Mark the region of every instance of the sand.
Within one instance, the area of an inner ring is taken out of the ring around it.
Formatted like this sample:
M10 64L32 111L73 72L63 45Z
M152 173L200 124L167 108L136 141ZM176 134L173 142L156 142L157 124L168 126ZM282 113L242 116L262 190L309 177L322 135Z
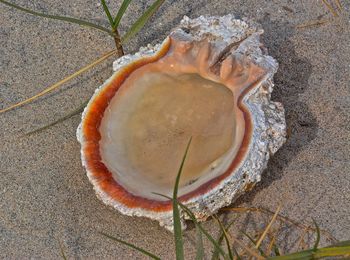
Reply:
M195 17L206 14L217 15L232 13L240 17L248 17L260 22L265 30L264 41L270 53L281 65L275 77L275 88L273 99L284 103L290 138L271 160L260 184L232 205L265 207L274 210L282 202L282 213L299 221L310 221L313 217L322 229L326 229L339 239L350 239L350 148L349 144L350 130L349 118L350 46L349 1L342 1L344 10L341 16L334 18L321 1L257 1L218 0L212 1L197 0L193 1L167 1L142 31L125 46L125 52L134 52L143 44L160 42L184 15ZM174 259L172 234L160 227L157 222L142 218L124 216L105 206L97 199L81 165L79 147L74 134L81 117L77 115L42 132L27 136L26 133L60 118L76 108L92 95L93 91L112 74L112 58L91 71L66 84L60 89L28 105L0 115L0 259L52 259L60 257L60 242L68 258L92 258L143 259L142 255L103 237L98 232L107 232L146 248L165 259ZM39 18L19 12L0 3L0 109L29 97L77 70L113 48L113 40L106 34L66 23ZM16 3L40 11L83 18L108 26L102 8L97 1L22 1ZM149 5L150 1L134 1L122 21L120 30L123 34L139 14ZM192 228L187 234L185 245L187 259L193 258L195 251L192 241L195 232ZM329 20L325 25L302 28L296 26L315 19L320 15ZM213 233L218 230L213 219L203 225ZM109 1L112 9L116 11L118 1Z

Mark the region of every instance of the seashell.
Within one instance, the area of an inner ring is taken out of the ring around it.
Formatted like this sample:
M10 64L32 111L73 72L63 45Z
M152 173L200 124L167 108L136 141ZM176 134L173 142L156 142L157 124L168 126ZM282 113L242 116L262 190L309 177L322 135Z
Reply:
M259 39L263 31L251 22L235 19L233 15L202 17L194 19L184 17L179 26L159 45L143 47L137 54L123 56L114 62L115 73L96 91L85 109L77 134L81 147L82 162L98 196L104 203L111 206L126 215L147 217L158 221L163 226L172 230L172 202L154 193L171 196L176 175L188 140L192 136L192 142L181 179L178 193L180 200L188 206L199 220L204 220L221 208L230 204L242 194L253 187L259 181L269 159L285 142L286 128L282 104L270 100L270 95L273 89L273 76L278 66L277 62L267 54Z

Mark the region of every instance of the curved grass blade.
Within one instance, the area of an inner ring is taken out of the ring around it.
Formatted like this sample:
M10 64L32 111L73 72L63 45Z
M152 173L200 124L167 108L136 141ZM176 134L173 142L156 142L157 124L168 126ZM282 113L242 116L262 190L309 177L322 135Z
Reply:
M245 236L255 245L256 245L256 242L250 235L243 231L240 232ZM260 247L261 246L257 247L258 250L262 256L266 257L266 256L263 251Z
M86 66L74 73L60 81L51 86L47 88L43 91L39 93L38 94L18 103L8 107L0 110L0 114L18 107L31 102L32 101L52 91L59 87L63 84L83 73L93 67L97 65L113 55L118 51L114 50L107 53L95 61Z
M83 104L73 111L65 116L49 124L34 130L27 133L24 135L31 135L40 132L49 128L72 117L82 112L83 112L84 109L89 101L90 100L88 100L83 103Z
M105 1L106 0L101 0L101 3L106 14L108 18L110 24L113 29L114 27L114 21L112 17L108 7Z
M279 249L276 244L275 246L274 244L273 248L276 256L280 256L281 254Z
M314 219L313 220L316 230L316 238L315 243L313 249L314 250L316 251L318 247L320 240L320 230L318 225Z
M268 260L309 260L318 259L326 257L345 256L349 256L350 254L350 246L346 247L330 247L317 249L316 253L313 249L312 249L299 252L281 256L279 256L268 258Z
M113 36L113 32L104 27L87 21L70 17L53 15L38 12L22 7L4 0L0 0L0 3L2 3L6 5L14 8L21 11L37 16L57 20L68 22L88 27L102 31L107 33Z
M199 260L205 259L204 258L204 251L203 242L202 233L200 229L196 226L196 258L194 259Z
M153 254L143 249L132 244L117 238L102 232L98 232L101 234L106 237L110 239L118 242L138 251L143 254L151 258L156 260L160 260L160 258Z
M237 208L224 208L223 210L225 211L242 212L242 213L247 212L257 212L265 214L272 215L272 216L276 213L268 209L263 208L251 207L239 207ZM288 223L302 229L306 229L308 231L315 231L316 233L316 229L303 224L289 218L278 213L277 218L277 219L285 223ZM332 235L328 232L320 229L320 233L321 233L329 239L333 241L334 242L338 242L338 240Z
M188 207L181 203L182 202L177 201L178 205L182 208L191 219L194 223L199 229L207 238L219 252L223 257L225 259L227 259L227 257L225 253L221 247L217 242L202 226L197 220L195 216ZM154 194L173 200L171 197L159 193L155 193L154 191Z
M304 250L306 251L302 251L295 253L279 256L278 256L267 258L267 260L312 260L313 255L313 251L311 250Z
M63 260L67 260L67 258L65 254L61 243L59 241L59 244L61 256Z
M328 247L341 247L350 246L350 240L345 240L347 241L342 241L335 244L331 246Z
M216 248L215 248L212 255L211 259L214 260L219 259L219 253ZM222 231L221 233L218 239L217 238L217 242L220 246L224 238L224 234ZM226 232L229 228L230 228L235 221L236 219L232 221L225 227Z
M120 22L127 8L131 2L133 0L124 0L120 7L116 16L114 20L114 23L113 27L114 29L118 28Z
M304 260L317 259L325 257L344 256L350 256L350 240L348 241L344 241L328 247L320 248L316 249L316 252L314 249L310 249L286 255L267 258L270 260Z
M191 143L192 137L191 137L188 143L179 169L176 178L173 193L173 198L172 202L173 208L174 233L175 246L176 250L176 259L179 260L183 260L184 258L183 241L182 228L181 223L180 214L177 201L177 197L179 184L180 179L184 164L187 157L188 151Z
M255 246L255 248L259 248L263 240L267 234L272 225L276 219L281 209L281 205L279 205L271 220L268 225L265 229L263 233L256 243Z
M195 224L214 246L224 258L225 259L227 259L227 257L225 253L221 247L217 243L213 237L208 233L196 219L196 218L192 212L191 213L190 209L181 203L179 202L180 207L188 214L191 219Z
M233 256L230 243L229 240L228 235L224 227L219 219L215 216L214 215L214 219L218 222L220 228L224 235L225 241L226 243L229 256L230 259L233 259Z
M319 258L337 256L344 256L349 257L350 255L350 246L343 246L339 247L329 247L317 249L317 250L313 255L315 259Z
M274 248L276 240L276 235L273 235L271 240L270 238L270 242L268 246L267 245L266 253L264 253L266 257L267 256L271 255L271 253L273 248Z
M331 5L329 4L327 0L322 0L324 4L330 11L333 15L333 16L337 17L338 15Z
M322 25L327 23L331 21L328 19L324 19L322 20L316 20L308 21L308 22L297 25L296 28L300 29L307 28L309 27Z
M341 13L342 10L343 12L343 8L340 2L340 0L336 0L336 2L337 6Z
M124 43L126 42L132 37L139 32L150 18L158 9L164 2L166 0L156 0L144 13L132 26L122 38L122 43Z

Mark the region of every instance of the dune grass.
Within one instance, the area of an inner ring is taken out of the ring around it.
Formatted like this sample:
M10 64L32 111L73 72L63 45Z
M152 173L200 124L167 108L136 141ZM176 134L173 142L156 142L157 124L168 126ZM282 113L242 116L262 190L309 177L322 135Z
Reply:
M115 54L119 57L125 54L122 45L126 43L142 29L149 20L156 12L165 0L155 0L152 5L145 10L145 11L135 22L129 29L123 37L120 37L118 29L121 20L131 1L132 0L124 0L121 5L114 19L107 5L104 0L101 0L102 6L110 24L110 29L104 27L87 21L70 17L64 16L53 15L39 12L28 9L4 0L0 0L1 3L10 7L28 14L40 17L67 22L95 29L104 32L113 37L117 49L108 52L93 62L85 66L81 69L68 76L37 94L13 105L0 110L0 114L29 103L38 98L60 87L65 83L87 71L104 61Z
M112 13L109 8L105 0L100 0L102 6L111 28L106 28L100 25L84 20L71 17L48 14L28 9L5 0L0 0L0 3L28 14L49 19L63 21L101 31L113 37L116 47L117 48L103 55L95 61L85 66L81 69L77 71L35 95L17 103L4 108L0 110L0 114L27 104L44 95L57 89L67 82L92 68L115 54L119 57L124 55L123 45L139 32L165 1L166 0L155 0L134 23L125 34L122 38L120 35L118 29L122 18L132 0L123 0L118 10L117 14L113 17ZM336 18L343 10L340 0L334 0L334 3L323 0L321 1ZM37 133L69 118L81 112L80 108L76 108L74 113L70 113L55 121L39 128L31 131L27 134ZM296 28L301 29L326 24L331 20L327 19L317 19L296 25ZM286 11L293 13L294 11L287 6L282 6Z
M207 258L214 259L275 259L279 260L298 259L322 259L320 258L339 256L350 257L350 241L339 242L327 247L319 248L320 239L322 234L331 237L328 233L320 230L316 222L314 228L300 224L279 214L281 206L274 212L257 208L227 208L226 211L245 213L250 212L258 212L272 215L271 219L262 232L257 240L245 233L244 236L248 238L248 243L238 237L229 230L235 222L233 221L226 225L222 223L219 217L214 216L215 221L217 222L220 234L216 240L197 220L194 213L184 204L178 200L177 195L178 187L183 167L191 141L189 141L178 172L174 188L173 197L168 199L172 200L173 206L174 234L174 249L178 260L185 259L185 255L183 246L184 240L181 224L181 214L185 214L192 220L195 225L196 231L196 260ZM106 33L114 39L117 48L103 55L95 61L70 75L39 93L23 101L0 110L0 114L26 104L50 92L55 90L70 80L85 72L114 55L120 56L124 55L123 45L140 31L145 25L150 18L166 0L157 0L143 13L123 36L120 36L118 30L121 20L131 1L132 0L124 0L121 5L116 15L113 16L105 0L101 0L102 6L110 25L110 28L106 28L100 25L84 20L65 16L53 15L39 12L25 8L4 0L0 0L0 3L28 14L48 19L62 21L71 23L97 30ZM305 233L311 231L315 232L315 242L313 246L308 249L288 254L281 255L281 251L276 244L277 239L276 234L271 235L270 230L274 223L279 220L283 222L290 223L296 226L301 227L304 231L300 237L298 245L302 244ZM108 234L101 232L102 235L117 242L141 253L148 257L155 259L161 258L144 249ZM343 9L339 0L335 0L334 5L326 0L321 0L334 17L339 16ZM48 125L28 133L30 134L35 133L67 119L76 114L81 112L85 102L83 105L66 116ZM203 236L213 245L213 252L207 257L203 244ZM328 22L328 20L318 20L298 26L302 28L323 24ZM270 240L266 247L262 245L270 234L271 236ZM60 253L63 259L67 258L60 244ZM286 9L292 12L292 9Z
M194 213L183 203L178 200L177 196L177 192L183 168L191 142L190 140L187 146L181 163L179 168L174 186L173 198L160 194L159 195L167 198L173 202L173 207L174 239L175 243L174 250L176 254L176 260L186 260L183 247L183 233L181 225L181 218L180 210L192 220L196 228L196 236L205 236L212 245L214 249L211 255L206 255L201 239L197 239L196 250L196 259L210 259L214 260L221 259L229 260L242 259L260 259L287 260L309 260L320 259L330 257L342 257L346 258L350 257L350 240L336 243L327 247L319 248L319 244L321 239L321 231L314 220L315 228L310 230L314 231L315 238L314 245L308 249L287 254L281 255L280 250L274 243L277 237L273 236L270 242L266 247L262 245L272 226L278 220L288 222L300 226L297 222L291 220L280 215L281 206L279 206L273 214L271 219L262 232L257 241L245 233L250 243L246 243L244 240L237 237L229 230L234 222L234 220L225 227L217 216L213 217L217 223L221 233L219 237L215 240L197 220ZM145 250L111 235L103 234L108 238L118 242L140 252L145 255L155 259L161 258ZM266 212L255 207L255 212ZM247 211L237 210L242 213ZM307 226L300 225L305 229ZM230 211L230 208L225 209ZM225 241L224 245L221 244Z

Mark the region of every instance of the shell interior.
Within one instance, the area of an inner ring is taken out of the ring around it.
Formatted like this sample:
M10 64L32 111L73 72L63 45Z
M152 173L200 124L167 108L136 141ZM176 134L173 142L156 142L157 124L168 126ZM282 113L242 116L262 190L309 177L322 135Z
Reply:
M117 94L111 101L104 115L100 128L101 136L100 147L103 160L114 176L124 187L136 195L148 198L160 198L152 192L162 193L169 195L173 188L175 178L188 140L192 136L192 142L182 175L179 192L180 195L190 192L217 175L226 169L235 152L236 126L234 108L234 97L232 91L223 85L204 78L195 73L186 73L148 72L147 66L138 71L134 72L125 82Z
M103 162L112 173L114 178L126 189L133 194L144 198L161 200L159 195L153 193L171 194L177 173L186 144L191 136L193 141L180 183L179 196L183 195L192 191L226 171L240 147L245 129L245 122L242 112L237 105L239 96L263 77L265 70L246 61L244 57L227 55L231 49L223 50L218 50L206 40L194 43L185 41L175 33L169 37L169 48L165 56L156 61L145 65L135 70L123 83L111 100L104 114L99 131L101 132L100 149Z
M114 64L115 74L97 90L84 111L81 124L76 134L82 146L82 162L98 196L107 204L127 215L145 216L157 220L168 229L172 230L172 202L154 193L159 193L171 196L176 176L188 141L192 136L192 142L180 181L179 199L189 207L198 220L204 220L221 208L228 205L248 189L258 182L270 156L276 152L286 140L286 127L283 105L270 99L273 88L273 75L277 70L278 64L266 51L260 41L260 36L263 32L253 23L235 19L232 14L220 17L201 16L195 19L185 17L181 22L160 45L143 47L138 53L120 57Z

